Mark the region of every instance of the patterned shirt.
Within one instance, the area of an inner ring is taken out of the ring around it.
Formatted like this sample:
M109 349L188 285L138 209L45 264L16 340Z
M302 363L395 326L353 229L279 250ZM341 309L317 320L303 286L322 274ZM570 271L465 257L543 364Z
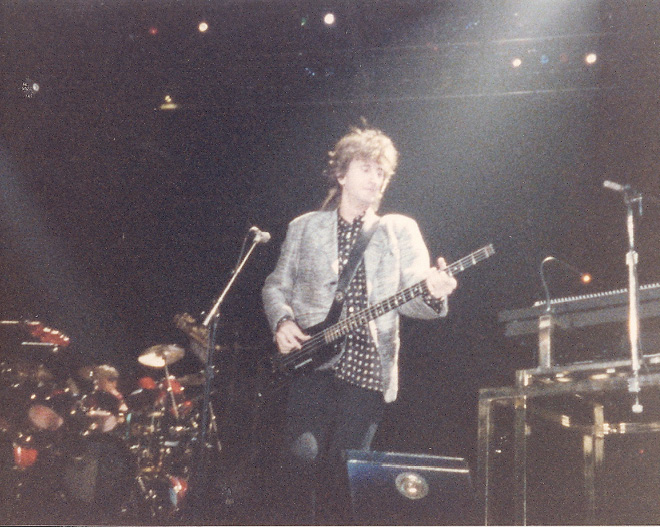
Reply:
M381 362L368 326L364 325L346 335L345 341L336 343L337 352L344 351L334 368L337 377L347 382L367 389L381 391L383 390L381 378ZM344 312L348 316L368 307L365 268L363 259L359 265L346 291L344 305ZM338 215L338 239L339 271L340 275L347 262L351 251L362 229L363 223L363 217L357 218L351 225Z

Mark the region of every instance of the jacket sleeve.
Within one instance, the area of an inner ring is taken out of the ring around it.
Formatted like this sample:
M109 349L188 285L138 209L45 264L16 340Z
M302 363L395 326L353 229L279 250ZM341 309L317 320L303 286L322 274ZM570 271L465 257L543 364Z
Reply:
M426 278L430 269L430 256L416 221L405 217L401 217L400 227L396 231L400 250L401 266L400 284L402 289L409 287ZM448 303L446 298L439 302L432 305L425 301L423 297L418 297L398 308L402 315L414 318L429 319L447 316Z
M297 270L300 241L300 235L298 226L292 222L288 227L286 236L281 248L278 261L274 270L266 279L262 291L262 299L266 316L271 329L274 333L277 323L282 317L287 316L294 318L294 313L290 304Z

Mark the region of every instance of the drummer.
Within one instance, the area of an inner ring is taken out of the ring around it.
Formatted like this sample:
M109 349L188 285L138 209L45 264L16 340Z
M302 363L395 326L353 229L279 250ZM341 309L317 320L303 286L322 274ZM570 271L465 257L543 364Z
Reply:
M116 426L124 421L128 408L124 400L124 395L118 390L119 376L117 369L109 365L101 365L94 368L92 375L94 386L94 390L87 398L88 400L85 405L87 408L87 416L93 418L95 423L104 433L113 430ZM109 394L113 398L108 398Z

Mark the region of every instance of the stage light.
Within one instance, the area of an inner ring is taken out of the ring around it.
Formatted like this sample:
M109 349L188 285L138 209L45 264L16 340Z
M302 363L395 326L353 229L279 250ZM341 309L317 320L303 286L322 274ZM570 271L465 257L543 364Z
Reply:
M148 33L153 36L157 35L158 33L158 28L154 26L153 26L149 28Z
M209 28L208 23L205 22L205 21L201 21L198 27L198 30L202 33L206 32Z
M329 26L330 26L334 25L336 21L336 16L332 13L330 12L325 14L323 19L325 24Z
M26 98L32 98L36 96L40 89L40 85L36 82L28 78L22 82L21 90L23 94Z
M522 64L522 59L521 59L517 57L511 61L511 64L513 68L517 68L521 66Z
M584 59L586 64L591 65L597 62L597 54L592 52L587 54L586 54Z
M175 110L178 108L178 104L176 103L171 95L165 95L164 98L164 102L159 106L160 110Z

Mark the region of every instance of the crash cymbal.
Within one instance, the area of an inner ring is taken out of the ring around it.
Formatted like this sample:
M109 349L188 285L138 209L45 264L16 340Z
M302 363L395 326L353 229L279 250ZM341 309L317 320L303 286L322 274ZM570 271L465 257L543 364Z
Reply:
M188 386L200 386L204 384L206 379L204 372L199 372L201 373L190 374L179 377L176 378L180 385L185 387Z
M145 366L156 368L162 368L172 364L183 358L184 354L184 349L176 344L160 344L149 348L139 356L138 361Z

